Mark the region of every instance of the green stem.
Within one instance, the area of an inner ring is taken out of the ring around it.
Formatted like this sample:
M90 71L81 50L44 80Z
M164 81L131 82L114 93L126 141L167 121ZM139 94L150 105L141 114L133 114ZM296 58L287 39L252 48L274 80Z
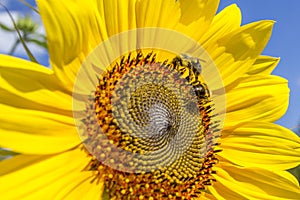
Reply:
M11 14L5 5L3 5L0 1L0 6L3 7L9 16L9 18L10 18L17 33L20 41L25 49L26 52L29 58L32 62L38 63L34 56L33 55L28 48L25 42L22 37L18 27L17 26Z
M14 51L15 53L16 48L20 42L20 41L21 40L17 39L9 52L9 55L13 55Z

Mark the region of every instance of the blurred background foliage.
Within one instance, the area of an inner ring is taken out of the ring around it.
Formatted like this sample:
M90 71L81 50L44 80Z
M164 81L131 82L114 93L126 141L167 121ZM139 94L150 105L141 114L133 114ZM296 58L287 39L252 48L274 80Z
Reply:
M17 30L21 33L21 38L16 39L16 40L11 48L10 52L7 53L11 55L15 52L15 51L18 45L20 45L22 40L27 44L29 43L33 43L46 49L47 49L46 36L39 33L37 33L38 27L39 29L39 24L33 21L31 17L28 15L24 16L26 17L20 17L19 15L15 23L16 27L12 26L8 26L3 23L0 22L0 27L3 31L10 32L14 34L15 34Z
M9 17L11 21L11 25L9 26L5 24L2 22L0 22L0 29L4 31L9 32L13 34L17 34L17 38L13 44L9 52L7 53L10 55L14 54L15 51L17 47L21 44L24 48L30 60L37 63L36 59L28 47L28 44L33 43L45 49L47 49L46 35L38 33L38 29L40 25L32 19L29 15L25 15L24 17L18 16L16 20L15 20L10 12L7 7L0 2L0 6L3 7ZM38 12L35 8L23 0L21 0L21 2L35 12Z

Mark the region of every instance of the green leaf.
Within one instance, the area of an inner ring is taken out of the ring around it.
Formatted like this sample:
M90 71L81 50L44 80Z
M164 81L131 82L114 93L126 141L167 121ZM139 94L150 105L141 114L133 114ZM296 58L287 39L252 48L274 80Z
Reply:
M36 39L29 39L31 38L28 39L27 37L26 41L29 42L35 43L37 45L45 48L46 50L47 48L47 43L45 41L41 41Z
M297 167L287 170L289 172L295 176L298 180L298 181L300 185L300 165L297 166Z
M9 27L2 23L0 23L0 28L5 31L12 32L16 31L14 29Z

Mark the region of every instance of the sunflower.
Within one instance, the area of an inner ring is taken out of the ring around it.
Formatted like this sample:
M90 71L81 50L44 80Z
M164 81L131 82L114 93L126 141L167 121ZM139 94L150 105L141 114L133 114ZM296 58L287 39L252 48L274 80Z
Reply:
M300 164L300 140L292 131L272 123L283 115L287 109L289 92L286 79L270 74L278 63L280 58L260 55L270 37L274 22L267 20L241 26L241 13L236 5L229 6L216 15L219 0L164 0L105 0L73 1L39 0L38 6L47 34L51 69L28 61L5 55L0 55L1 65L1 121L0 146L21 154L0 162L1 184L0 190L2 199L127 199L298 199L300 195L298 180L286 171Z

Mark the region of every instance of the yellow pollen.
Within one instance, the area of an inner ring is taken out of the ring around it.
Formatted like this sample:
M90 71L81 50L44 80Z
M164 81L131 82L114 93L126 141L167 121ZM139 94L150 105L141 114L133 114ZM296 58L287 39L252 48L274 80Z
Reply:
M125 194L126 192L126 190L124 189L120 191L122 192L120 193Z
M132 194L133 191L133 188L130 187L129 190Z

